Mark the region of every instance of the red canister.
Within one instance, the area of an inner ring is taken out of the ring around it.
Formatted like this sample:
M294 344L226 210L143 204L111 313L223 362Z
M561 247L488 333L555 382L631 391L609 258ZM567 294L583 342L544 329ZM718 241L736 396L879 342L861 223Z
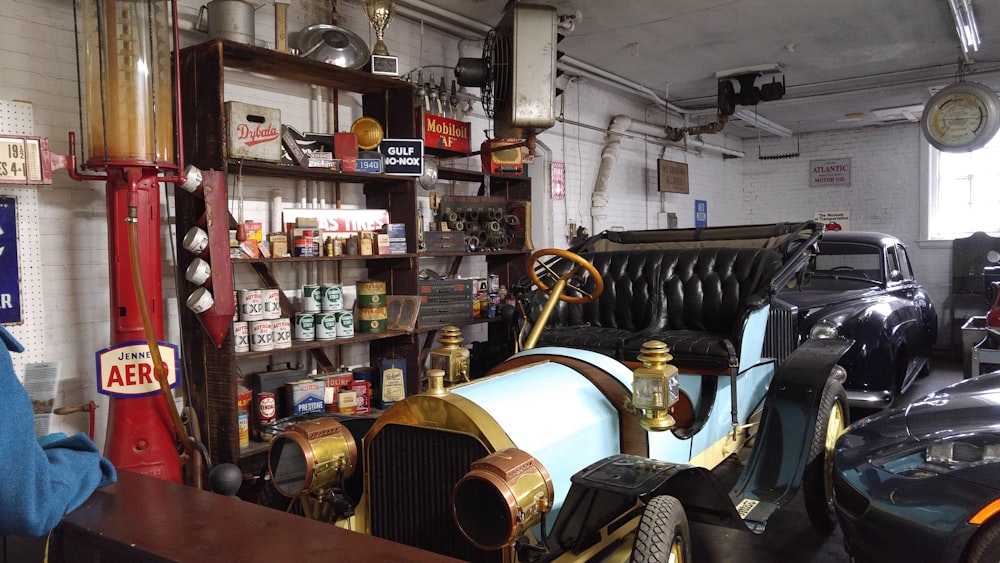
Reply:
M258 408L259 418L258 423L260 427L264 427L274 424L276 419L276 398L274 392L267 392L261 391L258 396Z

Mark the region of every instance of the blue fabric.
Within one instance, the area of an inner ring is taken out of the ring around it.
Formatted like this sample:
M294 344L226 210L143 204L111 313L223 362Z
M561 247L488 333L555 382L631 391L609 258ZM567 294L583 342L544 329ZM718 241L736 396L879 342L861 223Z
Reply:
M116 479L116 472L110 461L100 455L95 444L84 433L68 437L53 434L37 440L34 435L34 418L29 396L14 372L10 351L20 352L24 348L0 325L0 338L4 345L0 345L0 409L5 421L0 433L0 535L19 535L42 536L55 527L64 515L77 508L98 488L113 483Z

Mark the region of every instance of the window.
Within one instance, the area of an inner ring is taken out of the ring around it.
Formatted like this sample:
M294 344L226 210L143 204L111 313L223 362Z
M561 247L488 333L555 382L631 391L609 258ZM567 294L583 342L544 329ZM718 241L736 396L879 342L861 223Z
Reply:
M922 203L921 240L945 239L949 240L968 236L974 232L981 231L994 235L1000 234L1000 167L995 163L1000 162L1000 135L996 135L984 148L968 153L944 153L933 148L921 136L922 157L922 183L926 183L925 189L926 201Z

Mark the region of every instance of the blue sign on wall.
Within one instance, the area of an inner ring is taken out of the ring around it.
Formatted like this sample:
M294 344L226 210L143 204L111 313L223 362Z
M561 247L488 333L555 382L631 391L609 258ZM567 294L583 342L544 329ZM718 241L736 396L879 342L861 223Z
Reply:
M0 196L0 323L18 323L22 321L19 285L19 266L17 248L16 198L7 196Z
M707 216L708 218L707 209L707 201L703 200L695 200L694 214L695 222L695 227L707 227L708 225Z

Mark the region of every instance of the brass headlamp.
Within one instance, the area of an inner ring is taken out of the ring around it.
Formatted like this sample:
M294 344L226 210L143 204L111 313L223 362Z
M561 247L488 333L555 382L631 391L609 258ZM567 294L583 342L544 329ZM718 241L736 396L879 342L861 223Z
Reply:
M476 547L485 550L497 550L514 542L550 510L554 499L554 490L551 478L545 467L531 455L516 448L507 448L473 462L468 473L454 485L452 496L452 511L454 520L461 534Z
M668 363L672 358L665 343L656 340L645 342L637 359L644 364L633 372L633 386L632 405L642 411L641 426L648 431L665 431L675 426L674 418L667 411L679 399L679 388L678 371L676 367Z
M281 494L291 497L320 490L352 475L357 465L357 446L354 438L348 429L332 418L323 417L298 423L290 426L272 442L268 455L268 462L274 486Z

